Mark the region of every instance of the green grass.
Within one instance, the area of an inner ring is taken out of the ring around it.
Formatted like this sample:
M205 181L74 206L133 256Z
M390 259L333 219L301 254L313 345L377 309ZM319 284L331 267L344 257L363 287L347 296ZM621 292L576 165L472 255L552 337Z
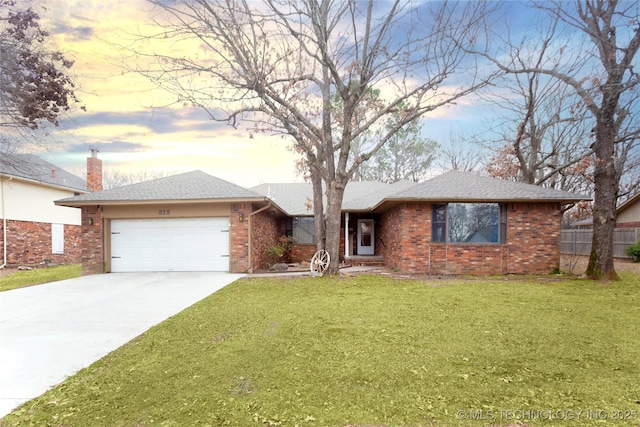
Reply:
M0 278L0 291L6 291L18 288L57 281L81 276L81 266L79 265L64 265L47 268L41 268L25 271L19 271Z
M2 426L139 426L146 425L177 426L343 426L347 425L388 426L454 426L507 425L521 421L533 425L600 425L604 416L615 426L640 425L640 276L624 273L622 282L610 284L557 278L506 278L424 281L402 280L379 276L305 279L255 279L238 281L161 324L4 418ZM553 421L533 421L521 418L537 414ZM573 413L574 422L562 419ZM610 421L615 416L625 420Z

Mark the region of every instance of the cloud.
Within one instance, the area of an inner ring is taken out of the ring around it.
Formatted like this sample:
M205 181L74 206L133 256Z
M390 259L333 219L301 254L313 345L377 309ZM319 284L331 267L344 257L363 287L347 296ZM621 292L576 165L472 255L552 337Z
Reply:
M146 144L126 141L113 141L111 142L83 143L77 143L65 146L65 152L70 154L75 153L80 153L84 154L88 153L90 148L94 148L101 152L125 153L142 152L149 149L149 148Z
M62 128L66 130L86 131L93 127L113 127L115 132L119 126L127 133L131 134L131 128L135 126L137 133L167 134L189 132L212 132L228 127L225 123L216 122L209 119L205 112L197 108L147 108L147 109L130 112L122 112L102 111L94 113L80 113L72 119L62 123Z
M94 36L94 30L92 27L84 26L73 26L60 22L55 22L53 29L54 33L58 35L58 36L65 35L69 36L69 41L90 41Z

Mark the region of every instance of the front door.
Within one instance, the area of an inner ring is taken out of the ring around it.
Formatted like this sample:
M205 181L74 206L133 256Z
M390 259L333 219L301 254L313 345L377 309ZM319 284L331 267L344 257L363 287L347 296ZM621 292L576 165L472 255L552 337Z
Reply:
M375 251L374 246L374 219L358 219L357 238L357 255L374 255Z

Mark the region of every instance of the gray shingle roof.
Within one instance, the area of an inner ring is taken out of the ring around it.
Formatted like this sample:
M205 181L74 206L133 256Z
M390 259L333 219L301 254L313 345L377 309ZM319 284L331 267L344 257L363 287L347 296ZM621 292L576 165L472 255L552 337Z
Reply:
M526 201L547 201L570 202L589 199L589 197L568 192L461 172L451 171L421 183L402 181L392 184L367 181L350 182L346 187L343 203L343 211L372 211L387 201L491 202ZM312 187L310 183L264 184L248 189L209 175L201 171L186 173L60 200L55 204L71 206L132 202L210 200L236 200L241 199L262 200L266 197L270 199L289 216L310 216L314 214L308 207L313 198Z
M313 211L307 208L307 200L313 201L313 193L311 184L307 183L275 183L270 184L262 184L249 189L253 191L269 198L281 208L290 216L308 216L313 215Z
M87 192L86 181L55 165L45 161L33 154L18 154L0 153L0 174L26 179L44 184L67 188L78 191Z
M368 203L359 202L362 200L367 200L372 198L379 199L379 195L385 194L392 185L386 183L375 181L354 181L348 183L345 189L343 204L343 209L348 210L366 209L372 205L364 206Z
M313 210L309 208L309 204L313 199L312 185L309 183L278 183L274 184L262 184L250 189L270 198L290 216L309 216L313 215ZM381 196L390 193L393 187L401 183L391 184L373 181L354 181L348 183L345 189L343 201L343 210L366 210L382 199Z
M56 204L67 205L76 205L92 203L103 204L110 202L125 202L166 201L242 199L255 199L260 200L265 198L259 194L224 180L211 176L199 170L116 188L82 195L57 201Z
M350 182L346 187L343 202L343 211L371 211L388 201L427 201L450 202L506 202L510 201L533 202L555 201L560 202L572 202L591 199L590 197L528 184L520 183L463 172L450 171L421 183L402 181L392 184L377 182ZM294 184L263 184L252 188L252 190L269 197L290 216L310 216L314 212L308 208L308 201L313 199L311 183L296 183Z
M383 185L372 191L370 191L363 195L347 200L343 201L343 210L348 211L366 211L371 210L372 207L377 205L385 199L399 193L416 185L416 182L402 180L392 184L377 183ZM349 189L349 184L346 188Z
M478 175L473 173L450 171L421 183L417 184L409 189L398 193L388 198L394 200L415 200L453 202L483 202L534 201L538 202L546 201L570 202L590 199L591 197L529 184L510 181Z

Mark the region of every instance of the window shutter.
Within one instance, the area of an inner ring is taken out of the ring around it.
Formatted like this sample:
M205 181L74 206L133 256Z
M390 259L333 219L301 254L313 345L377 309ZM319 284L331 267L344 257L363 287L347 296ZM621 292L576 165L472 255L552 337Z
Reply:
M64 224L51 224L52 248L52 254L64 254Z

